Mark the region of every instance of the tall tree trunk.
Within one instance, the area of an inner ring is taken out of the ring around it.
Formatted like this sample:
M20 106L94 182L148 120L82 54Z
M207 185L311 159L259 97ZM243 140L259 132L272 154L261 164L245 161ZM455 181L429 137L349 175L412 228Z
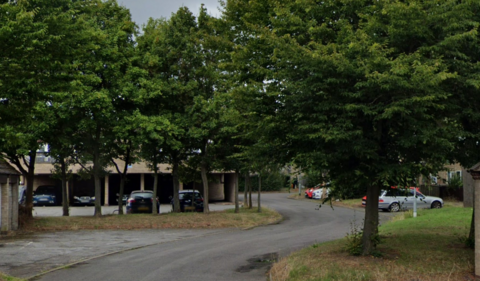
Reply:
M31 151L29 154L30 157L28 165L28 170L26 175L25 176L27 182L26 186L27 186L26 192L27 194L25 207L26 205L25 215L30 218L34 216L32 215L33 209L33 197L34 175L34 171L36 155L36 151Z
M250 183L250 174L248 174L248 185L249 201L248 208L251 209L253 208L252 199L252 185Z
M125 175L121 174L120 177L120 183L118 199L118 213L119 215L123 215L124 214L123 209L123 202L124 188L126 179ZM127 163L124 164L127 165Z
M173 186L174 187L173 192L174 207L173 212L179 213L181 210L179 198L179 187L180 185L178 173L179 165L178 160L175 159L172 166ZM192 194L192 206L194 203L194 194Z
M63 216L69 216L69 204L67 190L67 183L66 164L65 160L66 159L61 156L59 160L61 165L61 175L62 195L62 202Z
M102 168L100 164L100 154L98 144L95 144L94 150L93 161L93 168L92 166L94 176L95 192L95 204L94 217L98 217L102 216L101 207L101 187L100 176Z
M244 208L248 207L248 187L247 183L248 173L245 174L244 192L243 204Z
M261 173L259 173L258 184L258 212L260 213L262 212L261 207Z
M96 217L100 217L102 216L101 203L101 184L100 177L96 172L94 175L95 193L95 205L94 216Z
M201 176L203 185L204 193L204 213L209 213L209 198L207 173L207 169L206 164L204 161L202 161L201 166Z
M115 166L120 176L120 185L118 199L118 213L119 215L123 215L123 201L124 189L125 183L127 179L128 165L130 164L131 148L132 144L128 139L127 141L128 146L125 151L125 163L123 171L120 171L118 166L114 160L114 159L111 160Z
M380 187L378 183L374 183L373 185L368 186L367 191L367 199L366 204L364 226L363 230L362 243L362 255L369 255L375 250L376 244L376 240L378 233L378 217L379 219L378 210L378 203L379 197Z
M238 199L239 191L239 173L237 169L235 172L235 182L234 191L235 209L235 213L239 213L239 197Z
M159 211L158 210L157 201L156 201L158 186L158 174L156 166L156 162L155 164L154 179L154 180L152 204L152 214L158 214Z

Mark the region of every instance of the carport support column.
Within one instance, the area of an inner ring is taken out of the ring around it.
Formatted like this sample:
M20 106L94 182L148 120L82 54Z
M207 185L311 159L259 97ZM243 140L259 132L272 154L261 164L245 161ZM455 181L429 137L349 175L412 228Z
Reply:
M146 174L142 173L140 179L140 188L142 191L145 190L145 175Z
M105 191L104 202L104 206L109 206L109 175L106 175L105 178Z
M179 190L183 190L183 182L179 182Z
M2 181L0 178L0 183L1 201L2 199L1 205L0 203L2 209L1 214L1 231L9 231L11 230L12 220L12 194L11 187L9 183L8 178L4 178L7 180Z
M474 212L475 244L475 275L480 277L480 171L469 171L472 176L474 180Z
M19 213L18 194L18 178L12 178L16 176L10 176L9 179L9 184L11 189L12 195L12 216L11 221L12 219L12 224L11 229L15 231L18 230L18 223L19 225L18 218Z

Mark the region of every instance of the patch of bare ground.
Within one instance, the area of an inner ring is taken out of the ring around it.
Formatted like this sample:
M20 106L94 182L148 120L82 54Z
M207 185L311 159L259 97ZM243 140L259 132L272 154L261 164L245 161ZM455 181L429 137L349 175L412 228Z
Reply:
M147 214L110 215L99 217L35 217L24 223L21 229L24 232L58 231L73 230L95 230L99 229L110 230L159 229L165 229L169 228L182 229L204 229L227 228L248 228L278 222L282 218L280 214L273 210L266 208L262 208L262 213L258 213L256 208L250 209L240 208L240 213L236 213L232 210L213 212L208 214L198 213L170 213L157 215Z

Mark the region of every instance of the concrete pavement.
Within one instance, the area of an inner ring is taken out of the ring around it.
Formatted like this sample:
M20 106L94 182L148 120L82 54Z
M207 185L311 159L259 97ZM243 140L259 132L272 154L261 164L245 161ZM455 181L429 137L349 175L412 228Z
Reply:
M176 276L183 266L192 267L192 273L202 269L205 278L197 280L214 280L211 273L215 273L219 281L229 276L235 280L264 280L263 273L269 263L257 263L266 255L274 255L283 256L297 249L307 246L311 243L331 240L342 237L347 233L351 220L355 218L356 211L340 208L335 211L326 206L316 211L316 201L286 200L287 194L263 194L264 205L277 209L284 215L285 221L280 225L257 228L248 232L235 229L211 230L177 230L171 229L155 230L115 231L70 231L51 233L43 233L11 239L0 238L0 271L13 276L27 278L60 267L70 268L68 272L62 271L41 276L41 280L95 280L126 280L127 275L137 276L146 270L156 271L155 276L163 276L163 278L154 277L144 280L191 280L190 276ZM37 207L35 216L50 215L61 215L61 207ZM93 215L93 207L71 207L71 215ZM110 263L110 259L122 259L123 273ZM137 262L151 256L156 262L150 265L154 268L142 268L151 264ZM210 210L232 208L233 205L212 204ZM104 214L113 211L116 206L103 207ZM107 274L107 267L112 267L107 279L100 278L102 274ZM361 221L364 213L360 210L357 220ZM72 274L81 269L81 274L74 278ZM99 264L96 268L85 268L93 264ZM124 275L114 277L113 272L117 272ZM236 253L233 260L231 253Z
M212 230L202 229L191 230L185 229L177 230L173 229L153 230L112 230L90 231L68 231L32 234L13 237L0 237L0 271L15 277L28 278L42 272L46 272L53 269L93 258L147 246L177 241L185 239L196 238L216 233L229 232L229 229ZM40 206L34 208L34 216L62 216L62 207L46 207ZM95 208L91 206L81 207L70 207L70 216L93 216ZM235 207L231 204L219 203L210 205L210 211L218 211ZM118 206L102 206L103 215L112 214L117 214ZM171 204L161 205L161 213L171 212Z

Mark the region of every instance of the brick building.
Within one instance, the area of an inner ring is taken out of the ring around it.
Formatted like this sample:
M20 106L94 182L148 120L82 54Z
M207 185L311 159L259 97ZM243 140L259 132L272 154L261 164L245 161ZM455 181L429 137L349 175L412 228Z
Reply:
M6 162L0 159L0 232L3 233L10 231L14 231L18 229L18 195L19 173L11 166Z
M214 172L209 173L209 201L217 201L234 202L234 174L231 172ZM133 190L153 190L153 173L147 166L146 162L140 162L129 166L127 176L124 193L128 195ZM79 173L81 166L73 165L68 168L73 175L67 183L67 195L71 203L74 196L94 196L95 191L93 178L80 178ZM37 153L34 175L34 190L40 186L48 185L55 186L60 190L61 181L52 176L53 164L53 159L46 157L41 153ZM101 180L101 202L104 206L117 204L117 193L119 192L120 176L112 165L106 168L107 173ZM164 164L159 164L159 172L158 195L160 202L164 204L170 202L169 197L173 195L173 180L170 165ZM180 183L180 190L185 189L195 189L203 193L203 186L201 182L191 182L187 183ZM115 160L117 164L122 171L125 163L120 160Z

